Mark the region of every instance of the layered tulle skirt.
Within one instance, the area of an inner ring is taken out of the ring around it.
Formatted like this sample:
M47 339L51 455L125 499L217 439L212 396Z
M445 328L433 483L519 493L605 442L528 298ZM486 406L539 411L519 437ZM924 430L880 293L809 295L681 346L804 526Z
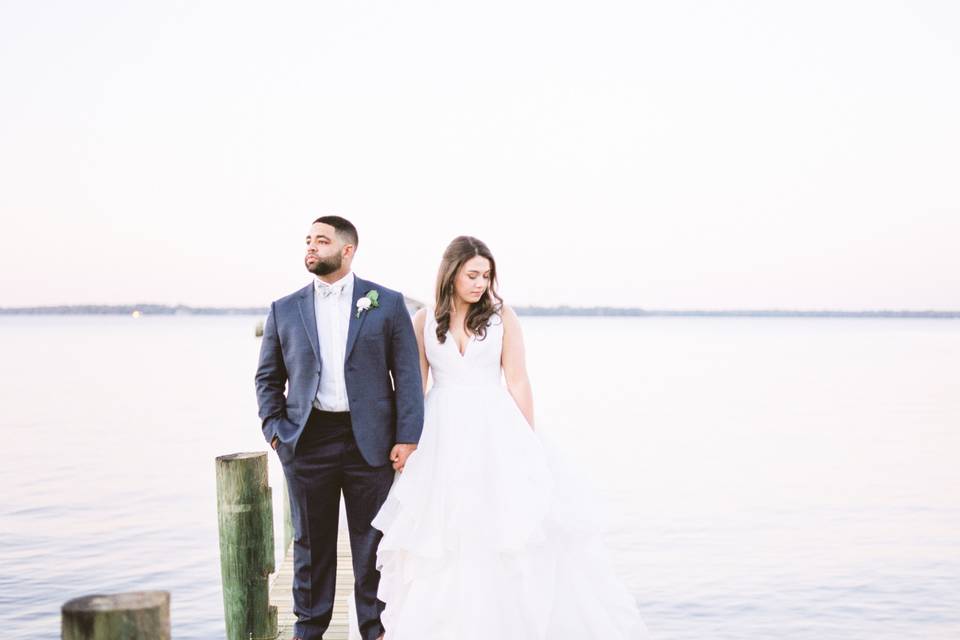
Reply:
M436 385L425 398L425 424L418 448L410 457L372 525L384 533L376 554L381 576L378 597L387 604L382 616L387 640L490 640L642 639L646 634L633 598L619 580L604 549L590 503L577 497L580 489L553 452L529 426L505 388L498 385Z

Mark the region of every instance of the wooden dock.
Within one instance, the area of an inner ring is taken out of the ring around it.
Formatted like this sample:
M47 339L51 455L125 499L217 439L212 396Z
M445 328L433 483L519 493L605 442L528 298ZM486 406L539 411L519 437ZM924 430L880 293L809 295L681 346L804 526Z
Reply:
M331 624L324 636L325 640L349 640L348 600L353 594L354 576L352 566L352 560L347 529L342 519L338 538L338 562L335 605ZM293 568L292 546L287 549L282 563L272 578L270 589L270 604L277 607L278 615L278 640L292 640L294 624L296 620L292 609L292 591Z

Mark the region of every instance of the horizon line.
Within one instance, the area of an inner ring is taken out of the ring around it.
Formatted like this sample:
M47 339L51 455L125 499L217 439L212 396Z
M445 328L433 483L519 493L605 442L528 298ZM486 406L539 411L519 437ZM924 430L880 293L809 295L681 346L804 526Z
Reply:
M560 304L556 305L511 305L519 314L532 315L571 312L578 315L602 314L611 315L691 315L714 314L743 315L753 314L772 315L782 314L801 315L914 315L930 317L960 317L960 309L875 308L871 309L758 307L690 308L617 307L606 305L589 305L577 306ZM182 314L211 314L264 315L269 311L269 306L196 306L179 304L146 303L124 304L71 304L0 307L0 315L42 315L46 313L60 315L68 314L81 315L85 313L100 315L128 315L137 312L163 315ZM408 307L419 308L425 305L420 301L406 297Z

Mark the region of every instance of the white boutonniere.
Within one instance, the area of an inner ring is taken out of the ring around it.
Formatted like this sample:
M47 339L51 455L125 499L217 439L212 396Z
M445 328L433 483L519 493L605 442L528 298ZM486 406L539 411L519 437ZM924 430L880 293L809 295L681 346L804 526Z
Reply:
M357 300L356 305L357 310L356 317L360 317L361 312L366 311L371 308L377 308L379 305L378 301L379 295L377 290L370 290L362 297Z

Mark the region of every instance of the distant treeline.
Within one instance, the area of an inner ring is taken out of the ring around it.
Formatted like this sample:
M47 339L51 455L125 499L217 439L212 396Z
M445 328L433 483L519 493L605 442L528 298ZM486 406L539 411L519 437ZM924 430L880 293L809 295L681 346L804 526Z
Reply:
M679 310L605 307L571 307L565 306L553 307L519 306L514 308L519 315L540 316L634 316L731 317L852 317L927 318L960 318L960 311L906 310L870 310L856 311L834 310L740 310L736 309L726 310Z
M653 317L660 316L691 317L837 317L860 318L960 318L960 311L908 310L873 310L865 311L819 310L815 311L793 310L676 310L604 307L580 307L560 306L552 307L530 306L518 306L514 308L519 315L534 316L605 316ZM192 307L184 305L169 305L144 304L140 305L88 305L0 308L0 315L131 315L137 312L143 315L248 315L265 316L269 310L265 307ZM407 299L408 307L414 309L422 306L418 301Z
M7 315L130 315L135 312L139 312L144 315L266 315L268 309L264 307L192 307L181 305L176 306L152 304L140 305L82 305L4 308L0 307L0 314Z

